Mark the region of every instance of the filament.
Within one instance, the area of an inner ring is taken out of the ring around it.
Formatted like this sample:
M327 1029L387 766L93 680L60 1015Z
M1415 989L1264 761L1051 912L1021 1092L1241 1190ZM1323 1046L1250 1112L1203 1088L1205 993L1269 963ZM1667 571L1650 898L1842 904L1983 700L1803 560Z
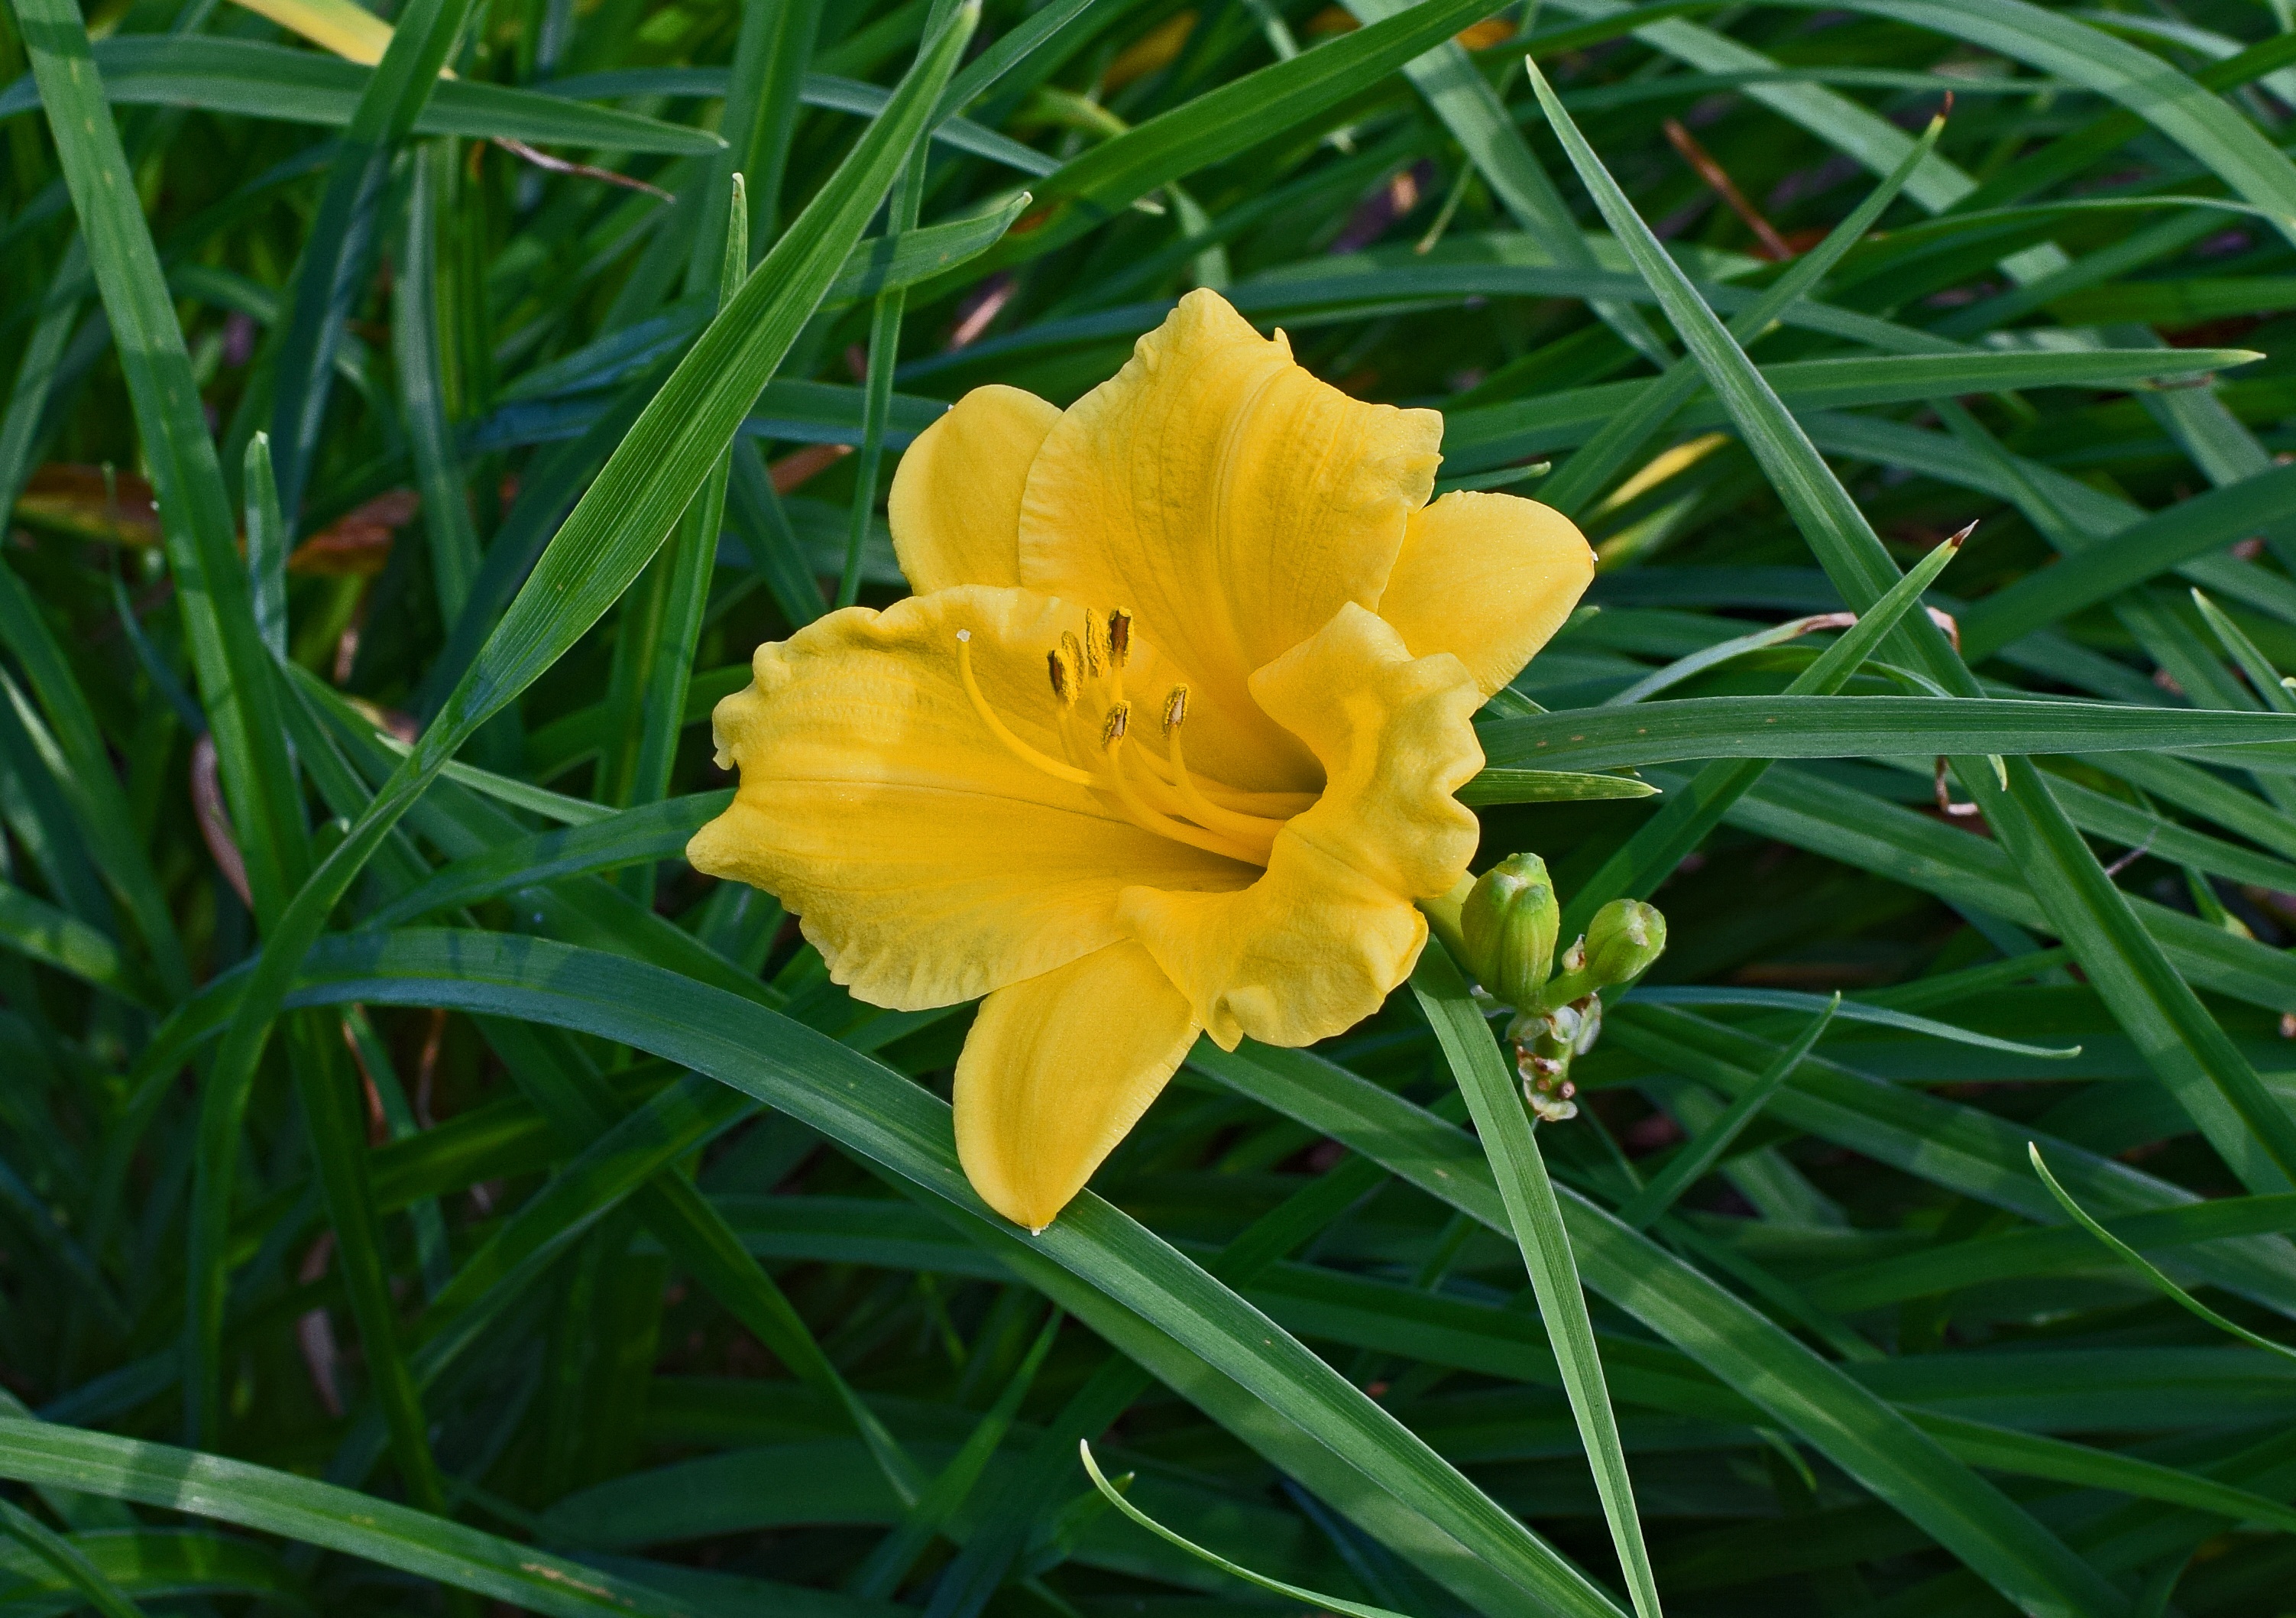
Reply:
M962 682L975 710L992 733L1017 759L1054 777L1086 787L1102 787L1105 784L1095 776L1066 763L1051 759L1014 734L990 708L977 684L970 657L971 630L957 631L957 659Z
M1168 698L1163 715L1172 787L1192 817L1211 830L1270 846L1283 822L1222 807L1211 801L1196 784L1185 764L1183 738L1188 694L1185 686L1175 686Z
M1256 852L1239 842L1161 813L1144 801L1124 768L1123 726L1111 725L1112 735L1106 745L1115 794L1133 820L1144 829L1197 849L1245 863L1263 866L1267 863L1265 851Z

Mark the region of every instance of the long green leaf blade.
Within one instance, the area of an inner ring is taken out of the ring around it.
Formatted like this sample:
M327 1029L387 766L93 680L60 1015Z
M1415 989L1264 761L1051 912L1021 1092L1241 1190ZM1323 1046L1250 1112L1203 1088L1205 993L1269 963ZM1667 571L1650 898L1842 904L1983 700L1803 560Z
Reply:
M1658 1618L1661 1608L1607 1384L1563 1216L1527 1113L1468 985L1439 942L1431 941L1412 977L1414 993L1432 1026L1476 1124L1550 1336L1638 1618Z

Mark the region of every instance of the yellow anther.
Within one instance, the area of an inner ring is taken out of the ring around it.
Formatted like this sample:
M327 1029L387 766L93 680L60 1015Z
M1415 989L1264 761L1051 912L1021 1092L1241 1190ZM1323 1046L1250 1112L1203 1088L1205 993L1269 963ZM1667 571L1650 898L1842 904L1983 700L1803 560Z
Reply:
M1120 670L1126 665L1128 656L1132 620L1129 612L1119 608L1111 612L1108 617L1108 636L1111 662L1114 668Z
M1185 721L1189 693L1186 686L1180 685L1172 687L1167 697L1162 712L1162 727L1167 737Z
M1081 689L1076 663L1065 648L1055 648L1046 653L1051 686L1055 695L1064 705L1072 706L1078 700Z
M1084 648L1073 633L1064 632L1061 638L1061 651L1066 655L1070 669L1081 680L1087 669Z
M1110 708L1103 720L1101 741L1103 748L1111 748L1124 738L1128 727L1130 703L1119 702Z
M1083 665L1088 677L1096 678L1102 676L1109 662L1106 630L1099 618L1087 610L1084 619Z

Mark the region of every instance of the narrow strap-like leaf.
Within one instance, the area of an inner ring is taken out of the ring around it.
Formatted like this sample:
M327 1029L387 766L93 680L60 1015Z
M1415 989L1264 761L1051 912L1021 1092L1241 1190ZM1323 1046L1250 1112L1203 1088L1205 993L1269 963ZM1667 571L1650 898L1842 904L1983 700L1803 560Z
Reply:
M158 1444L45 1424L0 1419L0 1475L179 1510L308 1541L560 1618L691 1617L693 1608L651 1588L377 1498L247 1463Z
M1717 1163L1822 1036L1842 1002L1838 991L1797 1039L1762 1074L1754 1085L1732 1100L1728 1107L1683 1146L1660 1173L1617 1211L1620 1221L1637 1229L1645 1229L1670 1208L1675 1201Z
M281 501L290 524L299 530L302 497L326 408L335 350L352 300L376 242L375 215L391 153L407 136L460 37L472 0L413 0L398 20L386 49L360 96L304 247L293 282L291 317L283 329L275 331L272 434Z
M1637 1618L1659 1618L1660 1605L1602 1363L1563 1217L1527 1112L1469 985L1439 942L1431 939L1412 977L1413 991L1433 1030L1472 1113L1548 1331Z

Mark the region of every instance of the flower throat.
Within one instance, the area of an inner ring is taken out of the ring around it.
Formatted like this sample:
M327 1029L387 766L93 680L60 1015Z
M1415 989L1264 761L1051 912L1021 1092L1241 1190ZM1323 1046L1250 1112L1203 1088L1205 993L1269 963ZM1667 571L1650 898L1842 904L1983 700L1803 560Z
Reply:
M966 694L990 732L1020 760L1049 776L1089 789L1143 829L1206 851L1265 867L1276 834L1289 817L1314 801L1314 794L1245 792L1193 776L1185 760L1184 735L1191 698L1187 685L1173 685L1164 695L1160 716L1165 751L1160 756L1137 734L1133 704L1125 693L1125 670L1133 653L1131 614L1119 608L1103 614L1088 609L1082 617L1082 637L1066 631L1045 656L1063 754L1094 760L1095 768L1048 756L1016 735L986 702L971 665L971 630L957 631L957 665Z

